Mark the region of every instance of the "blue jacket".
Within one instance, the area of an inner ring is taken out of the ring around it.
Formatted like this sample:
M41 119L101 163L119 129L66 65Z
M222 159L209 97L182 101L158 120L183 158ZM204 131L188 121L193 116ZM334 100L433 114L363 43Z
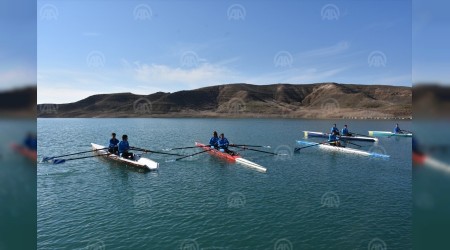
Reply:
M219 138L217 137L211 137L210 142L209 140L209 145L214 146L216 146L219 140Z
M218 142L218 145L219 147L224 149L228 148L229 144L229 142L226 138L222 138L224 139L220 139Z
M23 144L29 149L33 150L37 150L37 141L36 139L31 137L27 137L24 141Z
M113 148L119 144L119 140L116 138L111 138L109 142L109 148Z
M399 127L395 127L394 129L394 133L401 133L401 129Z
M120 141L118 145L118 149L119 153L122 153L129 150L130 149L128 141Z
M335 135L331 134L329 136L328 142L332 142L337 141L337 137Z
M341 135L348 135L349 134L348 129L344 127L341 132Z
M331 133L332 133L336 131L338 133L339 133L339 129L336 127L332 127L331 129Z

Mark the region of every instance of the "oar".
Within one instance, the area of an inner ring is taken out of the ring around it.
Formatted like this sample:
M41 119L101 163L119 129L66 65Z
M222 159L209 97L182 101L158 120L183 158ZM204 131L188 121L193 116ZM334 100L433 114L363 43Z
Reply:
M360 134L358 133L350 132L348 133L361 136L374 138L376 137L365 135Z
M413 134L413 132L406 130L401 130L402 132L405 131L405 132Z
M359 147L363 147L361 145L354 143L353 143L349 141L346 142L348 143Z
M327 141L320 143L316 143L316 144L303 147L297 148L294 149L294 152L298 152L302 149L303 149L316 146L328 143L328 141Z
M68 161L80 159L96 157L103 156L108 156L112 153L109 153L105 154L95 155L80 157L65 159L55 159L51 162L54 164L60 164L65 162Z
M254 147L267 148L271 148L271 146L261 145L249 145L241 144L243 145L239 144L230 144L230 146L237 146L250 147Z
M190 147L186 147L172 148L168 148L162 150L165 151L178 150L183 149L198 148L198 146L188 146ZM205 145L206 147L210 147L212 145Z
M286 154L278 154L270 152L260 150L252 149L244 147L242 147L238 145L235 145L231 144L228 146L235 147L248 150L259 152L278 156L284 155L288 155Z
M129 148L137 151L148 152L158 154L170 155L177 156L185 156L183 155L170 153L162 152L154 151L146 149L139 148L135 147L131 147Z
M56 158L68 156L80 154L96 151L101 150L108 149L110 148L103 148L99 149L91 150L87 151L83 151L81 152L68 154L56 156L50 157L43 157L42 162L45 162Z
M180 160L185 158L192 157L192 156L207 152L212 150L214 149L210 149L206 150L199 152L189 155L178 158L172 160L168 160L165 162L172 162Z

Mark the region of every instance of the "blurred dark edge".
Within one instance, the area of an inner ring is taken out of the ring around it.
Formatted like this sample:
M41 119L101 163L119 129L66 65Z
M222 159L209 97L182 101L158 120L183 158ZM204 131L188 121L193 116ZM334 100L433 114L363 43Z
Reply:
M413 164L413 226L412 230L413 234L413 245L414 249L450 249L450 239L449 234L450 230L450 171L445 171L425 165ZM439 150L429 150L441 147L442 153L449 149L450 141L450 84L428 83L421 83L413 85L413 113L415 138L431 138L425 142L418 140L417 142L427 157L433 157L435 152L439 152ZM443 156L442 162L450 166L450 158L447 151L447 157Z
M37 18L37 2L33 0L2 0L0 4L0 52L2 65L1 70L17 70L26 69L25 74L31 71L31 76L19 75L20 79L0 79L6 85L0 85L0 137L2 141L0 145L0 249L37 249L37 185L36 169L37 163L14 151L11 147L12 143L21 144L28 133L36 133L37 75L32 73L37 71Z
M13 89L5 91L0 91L0 117L4 119L7 118L9 119L14 118L25 118L36 119L36 115L37 113L36 109L37 95L37 88L34 84L34 86L30 86Z
M421 83L413 85L413 118L421 120L428 120L431 122L436 119L446 119L450 118L450 85L446 85L435 83Z

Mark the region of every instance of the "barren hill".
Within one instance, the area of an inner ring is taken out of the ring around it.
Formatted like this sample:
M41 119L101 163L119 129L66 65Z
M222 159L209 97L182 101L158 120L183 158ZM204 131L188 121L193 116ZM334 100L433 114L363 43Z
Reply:
M255 85L241 83L206 87L198 89L171 93L160 92L149 95L137 95L130 93L108 94L95 95L73 103L63 104L38 104L38 117L44 117L270 117L305 118L410 118L412 114L412 89L408 87L377 85L361 85L330 83L304 84L298 85L289 84Z

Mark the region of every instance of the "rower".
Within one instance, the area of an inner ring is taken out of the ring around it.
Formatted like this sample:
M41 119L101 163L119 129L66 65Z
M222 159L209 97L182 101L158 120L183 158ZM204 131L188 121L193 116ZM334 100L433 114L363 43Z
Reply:
M130 152L129 151L130 147L127 139L128 139L127 135L123 135L122 137L122 141L119 142L118 147L118 151L120 156L124 158L134 160L134 154Z
M333 134L333 132L336 132L336 135L339 135L339 130L336 125L335 123L331 129L331 134Z
M216 131L213 132L213 138L212 136L209 142L210 147L211 145L211 148L218 148L218 143L219 139L218 135Z
M349 136L353 135L349 133L347 125L344 125L344 127L341 132L341 135L345 136Z
M112 137L109 142L109 148L108 150L109 152L117 155L118 153L118 147L119 141L116 137L116 133L112 133Z
M398 123L397 123L394 129L394 133L399 134L403 133L402 132L402 130L400 128Z
M218 145L219 149L221 152L225 152L231 155L235 155L235 152L228 149L229 143L229 141L225 138L223 133L221 133L220 138L218 142Z
M23 142L23 145L27 148L31 150L36 151L37 149L37 140L36 135L32 134L33 133L28 133L27 136Z
M337 134L335 130L334 132L332 132L329 136L328 142L330 145L337 146L341 146L339 139L337 138Z

